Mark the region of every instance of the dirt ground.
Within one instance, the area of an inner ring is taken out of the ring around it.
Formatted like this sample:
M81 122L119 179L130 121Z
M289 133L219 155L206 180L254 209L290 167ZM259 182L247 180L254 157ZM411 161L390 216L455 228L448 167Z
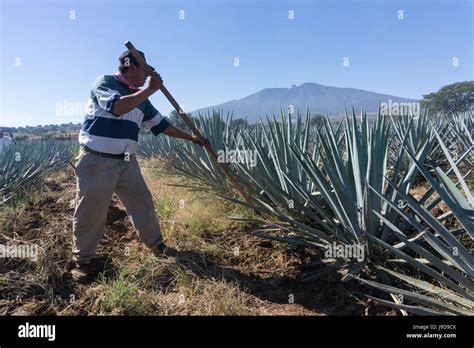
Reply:
M75 179L71 167L49 176L13 205L0 211L0 244L12 243L38 245L40 250L38 261L10 258L0 260L0 315L11 315L208 315L396 315L395 311L374 303L363 295L369 291L354 281L340 282L342 275L334 271L322 272L318 278L305 279L326 268L310 263L318 258L314 251L259 239L248 234L250 227L229 220L227 216L249 213L240 207L233 206L211 194L191 190L177 185L187 184L183 178L164 172L159 165L147 163L141 167L154 198L165 242L177 250L177 257L155 257L138 239L120 201L114 196L109 209L105 233L97 251L97 258L94 262L97 278L88 285L75 284L70 276L72 239L71 228L75 191Z

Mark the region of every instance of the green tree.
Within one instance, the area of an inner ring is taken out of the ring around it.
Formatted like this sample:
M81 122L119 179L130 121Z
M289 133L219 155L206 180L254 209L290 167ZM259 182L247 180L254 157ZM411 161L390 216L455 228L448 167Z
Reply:
M310 119L310 125L313 126L319 126L324 120L325 116L320 114L314 114L316 115L312 115Z
M455 113L467 111L474 106L474 81L467 81L463 82L459 82L442 87L438 92L434 92L423 96L423 100L421 100L421 105L426 108L431 112L436 113L440 112L445 113Z

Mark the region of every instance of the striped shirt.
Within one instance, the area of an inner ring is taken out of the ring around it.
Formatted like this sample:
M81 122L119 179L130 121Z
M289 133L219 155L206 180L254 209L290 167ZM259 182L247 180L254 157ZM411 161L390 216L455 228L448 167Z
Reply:
M142 124L149 129L155 136L164 131L171 124L153 106L149 100L147 99L131 111L120 116L115 116L112 112L112 108L114 104L121 96L135 93L113 75L103 75L98 77L91 88L91 93L86 108L86 113L82 128L79 134L79 143L88 147L96 151L111 154L136 153L138 142L138 136L139 130Z

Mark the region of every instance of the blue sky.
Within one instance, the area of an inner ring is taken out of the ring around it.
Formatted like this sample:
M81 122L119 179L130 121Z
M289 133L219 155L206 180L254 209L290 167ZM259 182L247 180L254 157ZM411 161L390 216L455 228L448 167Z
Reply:
M125 49L123 43L128 40L146 53L148 61L158 70L172 94L188 111L242 97L268 87L288 87L306 82L314 82L331 86L359 88L403 97L418 98L449 83L473 79L473 0L429 0L285 1L215 0L169 1L44 1L0 0L0 51L0 125L11 126L81 122L84 116L76 106L87 101L91 84L98 75L114 73L118 57ZM165 115L173 109L159 91L150 100ZM73 112L58 112L58 108L75 106ZM343 57L349 58L349 67L343 67ZM184 10L185 19L179 19L180 10ZM288 19L290 10L294 11L294 19ZM452 66L455 56L458 60L458 67ZM403 11L403 19L398 19L399 10ZM233 66L237 56L240 64ZM70 19L73 10L76 19Z

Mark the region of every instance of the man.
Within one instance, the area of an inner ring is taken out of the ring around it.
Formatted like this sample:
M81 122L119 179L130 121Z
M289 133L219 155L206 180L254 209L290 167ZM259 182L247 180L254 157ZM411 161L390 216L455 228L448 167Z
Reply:
M114 191L123 204L135 230L142 241L156 254L163 254L167 248L163 242L158 220L155 213L152 197L141 174L135 155L138 143L139 128L144 125L156 136L162 133L169 136L180 138L202 145L198 137L188 134L174 127L153 107L148 98L162 87L163 81L153 68L148 85L142 89L138 88L144 85L147 77L144 67L139 64L127 50L119 58L119 71L112 75L99 76L93 85L86 109L86 116L78 138L81 148L75 171L77 181L76 204L73 221L73 258L76 262L76 268L71 272L75 281L86 281L91 274L90 262L104 231L108 209ZM145 58L144 54L139 52Z

